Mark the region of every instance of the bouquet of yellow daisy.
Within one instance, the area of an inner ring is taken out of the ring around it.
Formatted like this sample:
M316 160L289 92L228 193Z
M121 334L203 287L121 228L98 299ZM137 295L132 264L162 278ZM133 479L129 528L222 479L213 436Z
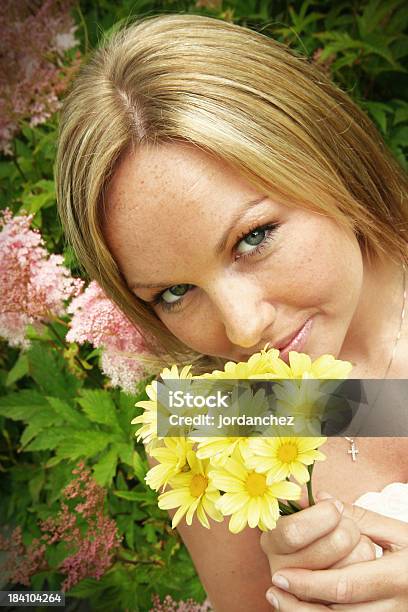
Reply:
M264 531L273 529L280 516L302 510L296 501L300 499L303 485L307 485L309 504L313 504L311 477L314 463L327 457L317 449L326 442L327 437L310 435L302 437L279 435L279 428L271 428L261 436L197 436L193 430L187 428L184 435L158 435L158 421L163 405L158 400L157 379L146 387L148 400L135 403L144 411L131 422L142 425L136 433L138 441L143 440L146 450L159 463L148 471L145 481L153 490L159 491L158 504L161 509L177 509L172 521L174 529L185 515L186 524L191 525L194 514L203 526L210 528L208 517L218 522L229 516L229 531L239 533L248 525L252 528L257 527ZM220 381L260 379L282 381L275 393L280 414L299 408L299 413L305 414L305 405L317 405L316 393L310 395L311 381L347 378L352 368L349 362L337 360L331 355L323 355L313 362L307 354L290 351L288 364L279 358L279 349L264 349L252 355L247 362L227 362L222 370L195 376L191 373L192 366L166 368L159 374L163 381L175 381L182 385L198 379ZM204 410L190 407L190 415ZM302 387L302 381L308 380L308 385ZM255 403L260 399L255 396L251 401ZM313 421L308 412L308 424Z

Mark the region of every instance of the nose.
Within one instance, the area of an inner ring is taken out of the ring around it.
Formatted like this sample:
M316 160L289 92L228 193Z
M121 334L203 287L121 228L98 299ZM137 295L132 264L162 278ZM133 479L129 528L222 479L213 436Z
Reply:
M276 310L273 304L265 298L265 292L264 285L260 286L259 280L247 278L243 278L242 274L238 277L224 277L213 282L208 292L219 313L229 340L238 347L250 348L260 343L265 336L265 332L272 324L276 315Z

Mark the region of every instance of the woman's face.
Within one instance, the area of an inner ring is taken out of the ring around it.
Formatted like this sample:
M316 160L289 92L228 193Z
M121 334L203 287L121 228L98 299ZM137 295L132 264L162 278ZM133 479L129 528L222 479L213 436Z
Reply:
M354 233L346 231L329 218L297 207L288 207L256 190L228 165L217 160L191 144L171 143L155 147L145 146L123 159L109 185L104 232L108 245L131 289L141 300L149 302L166 327L186 345L201 353L233 360L245 360L268 342L278 348L308 321L308 333L300 350L315 358L326 352L338 356L359 301L363 278L363 263L360 249Z

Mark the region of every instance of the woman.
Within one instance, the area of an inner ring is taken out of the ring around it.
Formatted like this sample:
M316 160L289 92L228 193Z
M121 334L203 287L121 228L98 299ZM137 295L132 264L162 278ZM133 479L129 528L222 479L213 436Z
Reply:
M287 361L289 349L306 351L313 359L326 352L354 363L354 378L407 378L408 319L405 315L407 247L408 180L385 147L374 126L358 107L305 58L261 34L223 21L195 15L170 15L144 18L107 39L81 71L62 109L56 172L58 206L65 232L85 270L138 326L161 342L165 364L196 361L196 372L244 359L270 342ZM408 527L406 522L353 506L352 502L368 491L380 491L386 484L408 481L408 456L405 438L358 438L358 459L352 462L347 440L331 437L324 448L328 460L315 466L314 488L329 491L317 505L307 509L306 490L301 501L304 511L280 519L276 530L263 534L249 527L237 536L229 533L225 523L213 523L210 531L198 524L178 527L216 612L269 610L271 604L282 610L313 611L331 609L379 611L408 609ZM384 546L384 557L376 560L374 542ZM276 580L277 570L289 583Z

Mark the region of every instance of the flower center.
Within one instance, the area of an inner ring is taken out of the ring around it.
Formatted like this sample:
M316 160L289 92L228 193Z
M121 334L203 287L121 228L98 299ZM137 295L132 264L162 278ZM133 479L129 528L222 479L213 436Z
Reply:
M304 403L302 404L297 406L296 409L296 414L303 416L305 418L309 417L316 413L317 411L316 407L314 403Z
M190 492L193 497L198 497L204 493L208 485L208 479L201 474L195 474L192 479L190 485Z
M277 453L277 457L284 463L290 463L296 459L298 455L298 450L296 445L292 443L283 443L279 448Z
M247 478L246 484L247 490L250 495L255 497L263 495L267 489L266 482L266 477L262 474L257 473L253 471Z

